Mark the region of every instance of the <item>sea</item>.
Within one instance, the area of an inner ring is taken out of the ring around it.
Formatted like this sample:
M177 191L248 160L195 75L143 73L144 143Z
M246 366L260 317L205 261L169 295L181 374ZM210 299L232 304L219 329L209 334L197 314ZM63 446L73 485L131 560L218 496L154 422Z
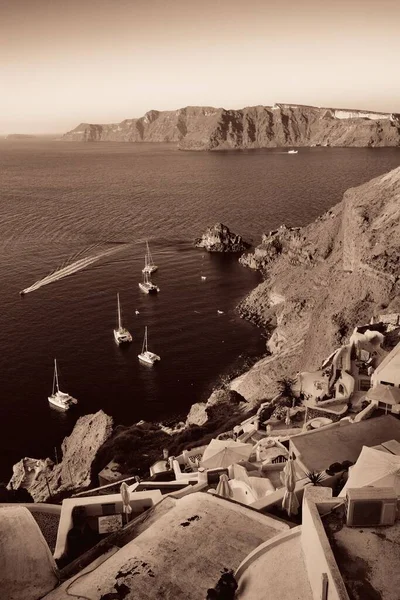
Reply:
M284 223L289 226L303 226L341 200L344 191L400 165L400 148L301 148L295 155L279 149L206 152L181 152L173 144L75 143L37 138L28 140L0 140L0 481L9 481L13 464L23 457L60 457L62 439L71 432L78 417L102 409L118 424L130 425L141 420L163 422L184 418L193 403L205 400L222 379L265 352L265 337L259 329L239 317L234 307L260 280L259 274L240 266L235 255L210 254L193 246L193 241L209 226L221 221L256 246L262 235ZM117 250L80 271L55 281L21 297L19 291L82 257L99 256L113 247ZM53 384L53 361L56 356L60 370L60 387L78 399L78 405L64 414L47 403ZM161 293L150 297L139 290L147 238L158 270L152 277ZM126 348L116 346L113 336L117 315L116 293L120 294L123 322L133 335L133 342ZM149 349L161 356L161 361L151 368L138 362L146 324L148 328Z

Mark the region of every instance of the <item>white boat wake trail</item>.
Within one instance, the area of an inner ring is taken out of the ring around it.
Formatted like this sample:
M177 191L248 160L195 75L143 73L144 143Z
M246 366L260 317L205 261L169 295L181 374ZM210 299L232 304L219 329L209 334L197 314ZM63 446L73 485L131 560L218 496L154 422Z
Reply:
M121 244L114 246L95 255L82 258L59 268L50 274L39 280L29 287L20 292L21 296L34 291L41 287L49 284L75 273L89 266L104 257L109 256L126 247L127 244ZM76 258L84 252L86 252L98 246L98 244L85 249L72 257L72 258Z

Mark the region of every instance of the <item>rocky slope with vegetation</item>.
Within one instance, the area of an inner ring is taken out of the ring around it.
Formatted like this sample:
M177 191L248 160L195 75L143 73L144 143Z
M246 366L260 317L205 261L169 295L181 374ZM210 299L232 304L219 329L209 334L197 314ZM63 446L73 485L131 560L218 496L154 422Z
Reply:
M228 110L221 108L191 106L172 111L163 111L151 110L141 118L128 119L116 124L96 124L82 123L62 137L66 141L93 142L108 141L131 142L175 142L181 150L207 150L307 146L350 146L367 147L400 145L400 116L396 114L380 113L370 113L366 111L350 111L299 105L276 104L272 106L260 106L248 107L238 110Z
M242 316L271 331L267 346L269 354L231 384L232 389L236 390L249 401L256 402L273 396L277 389L277 381L286 376L293 376L298 370L313 370L319 367L322 361L350 335L354 327L384 313L400 313L400 167L358 187L347 190L342 201L308 226L301 228L281 228L263 236L261 244L250 254L241 256L242 264L262 271L266 279L238 306Z

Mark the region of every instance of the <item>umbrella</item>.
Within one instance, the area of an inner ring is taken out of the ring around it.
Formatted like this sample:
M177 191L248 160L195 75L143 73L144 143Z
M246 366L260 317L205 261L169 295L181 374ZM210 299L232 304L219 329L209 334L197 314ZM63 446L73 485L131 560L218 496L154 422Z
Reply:
M229 483L228 478L226 474L221 474L220 477L218 485L216 489L216 494L223 497L228 498L234 497L233 496L233 492Z
M340 497L345 497L347 489L354 488L360 488L365 486L382 487L390 487L394 488L397 494L400 495L400 456L384 452L380 450L364 446L354 466L349 471L348 479L345 485L339 494Z
M395 387L387 386L389 385L378 384L377 386L369 389L366 395L366 399L372 401L376 401L381 402L388 405L395 405L400 403L400 389Z
M299 502L295 493L296 476L295 471L293 459L289 458L285 465L283 470L286 489L282 504L282 508L286 509L289 517L293 514L298 514Z
M122 505L123 503L122 510L125 515L126 515L125 520L127 524L128 521L128 515L132 513L132 508L130 505L130 494L128 486L127 486L126 482L122 482L122 483L120 487L120 491L122 499Z
M247 460L251 454L253 449L253 445L240 442L230 439L224 440L212 439L204 452L201 463L201 466L205 468L222 468L227 467L242 460Z

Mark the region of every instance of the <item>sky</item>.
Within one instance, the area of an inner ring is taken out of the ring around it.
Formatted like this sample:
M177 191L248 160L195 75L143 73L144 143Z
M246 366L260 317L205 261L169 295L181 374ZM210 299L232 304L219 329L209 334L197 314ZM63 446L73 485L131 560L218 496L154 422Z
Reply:
M396 0L285 0L56 0L0 0L0 133L64 133L82 122L109 123L141 116L150 109L171 110L190 105L202 105L230 108L258 105L271 105L277 102L400 112L400 81L398 64L400 53L400 2Z

